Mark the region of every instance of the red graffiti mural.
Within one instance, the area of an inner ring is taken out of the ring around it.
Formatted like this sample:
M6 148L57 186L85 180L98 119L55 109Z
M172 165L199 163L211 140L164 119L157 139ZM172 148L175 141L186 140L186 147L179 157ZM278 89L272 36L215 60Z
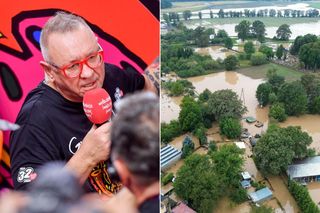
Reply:
M76 0L70 1L53 0L39 1L17 1L13 0L8 2L0 8L1 20L0 31L0 117L13 123L28 92L32 89L43 79L44 75L38 62L42 59L39 44L39 38L42 27L48 18L55 14L56 11L62 10L76 14L84 18L89 24L99 39L99 42L104 50L105 57L105 61L124 68L132 67L141 72L159 55L159 0L131 0L103 1L99 0L83 1ZM3 141L3 145L0 169L0 188L13 186L10 177L10 163L8 151L9 132L5 131L0 141Z

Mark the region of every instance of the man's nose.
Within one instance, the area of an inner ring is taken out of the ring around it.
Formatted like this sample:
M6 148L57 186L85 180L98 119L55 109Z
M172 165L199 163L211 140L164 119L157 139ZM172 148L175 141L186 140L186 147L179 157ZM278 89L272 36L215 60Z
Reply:
M84 63L82 68L81 77L82 78L87 78L91 77L94 71L94 70Z

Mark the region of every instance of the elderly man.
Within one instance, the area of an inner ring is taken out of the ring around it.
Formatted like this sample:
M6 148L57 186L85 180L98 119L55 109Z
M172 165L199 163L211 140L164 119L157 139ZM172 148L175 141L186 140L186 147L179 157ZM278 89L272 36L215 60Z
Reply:
M119 110L113 121L111 135L112 146L111 147L111 158L123 184L135 195L140 213L145 213L159 212L159 131L159 103L158 99L154 94L149 92L150 93L140 93L129 96L119 102L119 106L115 106Z
M61 160L66 161L66 167L70 169L75 173L86 190L90 192L96 191L110 196L121 188L121 184L113 181L108 174L106 164L98 163L105 161L109 158L110 146L109 136L111 123L103 124L98 128L90 123L85 114L82 107L83 96L87 91L97 88L104 88L110 95L113 103L125 94L144 89L155 91L154 87L148 78L133 70L122 70L117 66L104 63L103 50L99 44L93 32L83 19L75 15L59 12L47 22L42 30L40 41L41 50L44 60L40 62L45 74L45 80L29 93L19 113L16 122L22 128L12 133L10 141L10 150L13 182L16 189L24 189L28 183L35 179L37 175L37 168L47 162Z

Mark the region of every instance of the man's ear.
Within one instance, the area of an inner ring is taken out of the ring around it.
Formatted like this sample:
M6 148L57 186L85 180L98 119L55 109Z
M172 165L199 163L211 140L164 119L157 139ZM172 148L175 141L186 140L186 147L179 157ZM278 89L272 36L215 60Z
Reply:
M53 74L54 71L53 71L48 63L44 61L40 61L40 65L44 71L47 77L50 78L51 81L54 79Z
M113 162L113 163L117 171L122 183L126 186L129 187L130 183L130 172L125 164L121 159L118 159Z

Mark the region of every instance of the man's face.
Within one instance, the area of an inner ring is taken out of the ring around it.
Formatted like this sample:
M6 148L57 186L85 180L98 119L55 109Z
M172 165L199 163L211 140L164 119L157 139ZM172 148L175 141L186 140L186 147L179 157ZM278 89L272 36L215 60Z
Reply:
M65 33L54 33L49 36L48 43L48 52L51 63L60 68L73 63L73 62L81 60L95 53L100 50L95 36L87 29L82 26L73 31ZM83 65L81 74L77 77L73 78L69 78L65 76L62 70L51 67L53 69L52 76L54 80L53 84L55 89L68 100L76 102L82 102L85 92L93 89L102 87L105 75L104 66L103 62L98 67L93 69L84 64Z

